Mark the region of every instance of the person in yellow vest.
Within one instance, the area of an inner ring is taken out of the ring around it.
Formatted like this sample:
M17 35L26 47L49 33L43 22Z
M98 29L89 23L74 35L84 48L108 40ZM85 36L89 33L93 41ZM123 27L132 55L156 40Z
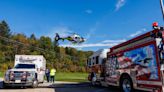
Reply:
M54 68L53 67L50 71L50 78L51 82L55 83L53 82L55 82L55 77L56 69Z

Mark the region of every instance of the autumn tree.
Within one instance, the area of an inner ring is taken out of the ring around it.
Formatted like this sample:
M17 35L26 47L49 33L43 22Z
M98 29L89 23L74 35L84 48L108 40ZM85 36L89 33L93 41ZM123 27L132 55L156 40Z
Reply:
M1 21L3 22L0 22L0 64L0 69L6 69L8 65L13 65L14 63L14 58L16 54L38 55L43 55L46 59L47 63L46 63L48 68L50 68L54 66L56 67L58 71L65 72L85 72L86 61L89 56L94 52L90 51L80 51L74 48L68 47L62 47L58 46L54 39L52 41L50 37L42 36L38 39L36 38L35 34L31 34L28 38L25 34L17 33L19 34L12 34L8 25L5 21Z

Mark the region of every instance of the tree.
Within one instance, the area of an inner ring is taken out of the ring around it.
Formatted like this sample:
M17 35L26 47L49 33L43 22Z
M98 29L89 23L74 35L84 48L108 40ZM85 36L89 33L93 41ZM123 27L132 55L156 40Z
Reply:
M36 40L36 38L34 34L31 34L30 39L32 40Z
M16 34L12 36L12 38L16 43L13 45L16 47L18 48L16 48L18 53L16 54L25 54L29 52L29 49L28 48L30 45L27 38L24 34Z
M52 43L51 38L43 36L41 36L39 40L40 47L46 50L46 49L51 50L52 48Z
M41 36L38 40L35 36L35 34L31 34L30 38L23 34L11 34L10 29L8 25L5 21L1 21L3 22L0 22L0 60L1 64L0 65L0 69L7 69L7 66L10 65L14 65L14 59L16 54L20 54L37 55L43 55L46 59L47 63L46 61L47 68L48 66L50 68L54 66L56 67L58 71L67 72L85 72L85 63L87 59L93 52L91 51L80 51L74 48L68 47L59 47L54 41L53 43L50 37ZM5 39L1 38L4 37Z
M53 48L55 52L59 52L59 46L57 45L59 45L57 41L56 42L55 37L53 43Z
M38 47L39 47L38 43L39 43L34 34L32 34L28 40L29 40L30 48L31 52L35 52L35 54Z
M0 36L7 37L9 37L11 35L10 30L10 29L7 23L3 20L0 24Z

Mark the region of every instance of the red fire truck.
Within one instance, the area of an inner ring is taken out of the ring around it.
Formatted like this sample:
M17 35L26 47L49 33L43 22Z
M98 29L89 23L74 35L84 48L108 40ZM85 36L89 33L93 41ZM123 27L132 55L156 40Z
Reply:
M105 76L101 78L100 84L103 85L111 85L120 87L120 89L124 92L133 92L133 89L137 89L146 91L155 92L164 92L164 44L163 46L164 40L163 41L164 35L164 31L163 27L158 27L157 23L154 23L153 26L154 30L151 31L139 36L127 41L115 46L110 48L110 50L107 54L107 57L105 65Z

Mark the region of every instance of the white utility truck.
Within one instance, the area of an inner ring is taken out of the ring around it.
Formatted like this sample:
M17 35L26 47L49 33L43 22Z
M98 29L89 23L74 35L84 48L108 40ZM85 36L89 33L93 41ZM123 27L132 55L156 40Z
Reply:
M39 83L43 83L44 82L44 78L46 66L46 62L45 58L41 55L15 55L15 61L14 68L7 70L4 77L4 84L5 88L7 86L19 86L23 87L28 86L37 87Z

